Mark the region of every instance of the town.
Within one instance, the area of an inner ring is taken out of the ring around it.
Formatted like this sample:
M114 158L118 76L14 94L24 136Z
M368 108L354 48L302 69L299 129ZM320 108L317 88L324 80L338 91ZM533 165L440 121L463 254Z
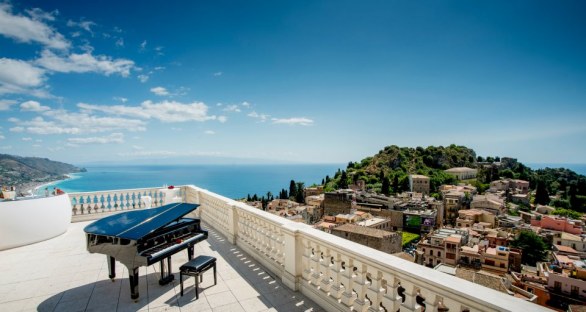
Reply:
M326 190L323 184L294 189L303 185L292 180L289 194L284 189L276 200L269 194L261 200L256 194L243 200L250 205L288 219L309 224L321 230L431 268L526 300L544 306L564 311L573 305L584 305L586 301L586 245L583 219L580 213L559 207L567 195L560 192L547 196L546 202L555 203L557 207L539 203L542 190L533 189L529 181L507 177L496 177L480 190L476 186L479 172L505 172L511 168L522 166L516 159L504 157L498 161L477 162L477 168L455 167L443 171L453 177L456 183L439 185L436 194L432 194L430 177L419 174L408 174L408 190L392 195L385 195L368 188L364 180L358 180L344 188Z

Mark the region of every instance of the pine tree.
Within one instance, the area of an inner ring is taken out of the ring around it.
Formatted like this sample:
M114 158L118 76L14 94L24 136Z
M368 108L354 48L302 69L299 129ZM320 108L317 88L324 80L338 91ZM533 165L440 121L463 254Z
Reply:
M546 188L545 182L544 181L540 179L537 183L536 187L536 191L534 203L537 204L544 205L548 205L550 201L549 194Z
M387 196L391 195L390 194L390 182L388 177L384 177L382 181L381 193Z
M340 189L347 189L348 187L348 180L346 171L342 171L341 174L339 186Z
M290 181L289 192L289 196L295 198L297 195L297 189L296 182L293 180Z

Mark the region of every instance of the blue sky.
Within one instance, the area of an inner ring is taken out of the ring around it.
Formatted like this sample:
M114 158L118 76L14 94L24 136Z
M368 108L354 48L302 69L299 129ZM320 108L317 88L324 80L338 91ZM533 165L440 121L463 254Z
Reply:
M586 4L582 1L545 2L539 1L289 1L185 1L179 2L141 1L139 5L131 1L16 1L0 3L0 153L44 157L77 164L99 161L157 161L177 158L198 161L232 158L231 162L254 160L325 163L345 163L373 155L386 146L466 145L482 156L511 156L528 163L586 163Z

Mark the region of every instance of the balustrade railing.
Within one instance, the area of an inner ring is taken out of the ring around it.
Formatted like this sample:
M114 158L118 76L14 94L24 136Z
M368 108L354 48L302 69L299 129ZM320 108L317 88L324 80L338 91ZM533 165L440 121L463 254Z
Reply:
M158 207L171 200L168 196L170 196L167 189L160 188L148 188L86 192L68 193L72 207L72 213L73 217L84 215L105 213L128 210L149 208L154 207ZM181 195L179 197L183 198L184 189L179 188L175 191Z
M183 201L200 204L196 212L202 220L261 263L287 286L301 292L329 311L455 311L548 311L543 307L399 258L315 229L307 225L294 222L194 186L185 186L180 189ZM120 201L120 193L123 199L117 206L126 209L138 209L136 200L138 194L156 197L157 188L70 194L77 199L74 209L79 212L95 210L96 203L100 211L103 202L108 202L112 208ZM158 197L152 202L159 206L166 201ZM118 195L118 200L112 205L113 195ZM109 196L110 201L100 199ZM90 206L85 199L89 196Z

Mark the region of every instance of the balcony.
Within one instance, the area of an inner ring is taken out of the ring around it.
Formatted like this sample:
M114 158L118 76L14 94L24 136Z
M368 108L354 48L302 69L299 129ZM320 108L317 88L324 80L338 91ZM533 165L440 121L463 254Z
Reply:
M218 285L212 286L211 272L205 274L199 301L194 299L193 278L188 281L186 296L179 296L177 280L165 286L158 286L157 266L141 267L139 284L140 300L135 304L130 298L127 273L122 265L118 264L118 277L113 283L108 279L106 257L100 254L89 254L85 249L84 227L90 220L127 209L143 209L142 196L150 196L153 206L159 206L171 200L157 189L118 190L109 192L71 193L73 222L65 234L48 241L0 252L0 310L75 311L108 310L128 311L189 310L216 311L351 311L436 311L445 307L452 311L541 311L546 309L534 304L427 268L320 231L306 225L293 222L193 186L182 186L179 194L182 201L200 204L196 212L210 232L209 239L196 245L196 254L214 255L218 260ZM185 253L178 253L173 258L174 273L187 259Z

